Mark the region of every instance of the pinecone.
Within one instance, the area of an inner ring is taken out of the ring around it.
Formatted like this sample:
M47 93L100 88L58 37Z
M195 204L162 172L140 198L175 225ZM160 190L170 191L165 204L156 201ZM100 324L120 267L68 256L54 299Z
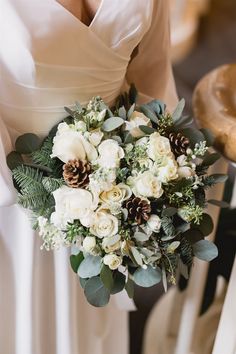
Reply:
M126 201L125 206L127 208L128 212L128 218L133 221L136 221L139 225L148 220L150 216L151 212L151 207L149 203L145 200L138 197L132 197Z
M170 133L168 137L169 139L172 150L173 151L175 155L179 156L186 153L187 148L189 147L189 143L190 143L189 139L180 133L172 133L174 132Z
M83 188L87 186L89 182L89 175L91 172L91 166L88 162L80 160L69 160L63 167L63 176L65 181L69 187L76 188Z

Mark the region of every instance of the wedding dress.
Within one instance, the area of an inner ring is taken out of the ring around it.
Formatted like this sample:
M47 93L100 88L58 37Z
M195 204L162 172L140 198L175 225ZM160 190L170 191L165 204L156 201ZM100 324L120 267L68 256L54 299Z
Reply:
M75 101L85 104L94 95L101 95L107 104L111 104L123 89L127 88L129 83L134 82L144 97L148 96L163 99L172 107L177 102L169 58L168 3L164 0L102 0L97 12L91 24L87 26L74 16L55 0L0 0L0 288L0 354L126 354L128 350L128 318L127 311L120 297L114 297L107 308L97 309L87 304L77 278L70 268L68 260L69 250L64 249L53 252L40 251L41 240L32 230L25 210L15 204L16 198L9 171L6 165L5 157L13 148L15 138L22 133L33 132L42 137L46 135L52 126L66 116L63 106L71 107ZM138 45L138 55L131 61L131 55Z

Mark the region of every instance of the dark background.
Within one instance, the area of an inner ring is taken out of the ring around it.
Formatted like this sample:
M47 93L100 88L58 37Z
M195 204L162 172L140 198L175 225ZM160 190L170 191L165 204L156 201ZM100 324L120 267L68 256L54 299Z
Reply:
M227 63L236 62L236 0L211 0L210 5L209 12L201 18L196 46L186 58L180 63L174 65L174 74L179 97L184 97L186 101L186 113L192 113L191 100L193 91L198 81L207 73L216 67ZM207 307L211 301L213 294L216 276L217 274L221 273L227 278L229 277L231 265L236 248L236 239L235 235L236 225L236 211L224 211L220 219L217 240L218 246L221 250L219 259L211 264L209 278L209 286L206 292L204 306ZM130 354L141 354L143 333L147 317L153 306L164 292L161 284L148 289L136 288L135 297L135 301L138 311L130 313ZM227 185L228 198L229 198L230 180ZM228 235L224 230L228 230ZM222 262L224 266L222 269Z

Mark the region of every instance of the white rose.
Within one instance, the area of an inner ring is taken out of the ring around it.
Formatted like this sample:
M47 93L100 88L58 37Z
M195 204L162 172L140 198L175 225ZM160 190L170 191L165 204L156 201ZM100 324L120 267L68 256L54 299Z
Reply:
M118 256L114 254L108 254L110 255L105 255L105 257L103 259L103 263L108 266L109 266L110 269L113 270L117 269L122 263L122 257L120 256Z
M107 191L103 191L100 195L100 197L101 201L109 205L109 204L118 203L120 204L124 201L130 198L132 193L130 187L122 183L121 183L117 185L113 185L111 189Z
M147 146L149 141L149 138L148 137L145 137L138 139L135 144L135 146Z
M152 214L148 220L147 222L147 226L148 226L150 230L156 233L158 233L160 230L161 224L161 220L159 216L157 215Z
M105 251L106 253L110 253L115 251L119 249L120 249L121 245L120 239L120 235L116 235L112 237L107 237L103 239L102 243L102 247Z
M124 152L122 148L119 146L118 142L112 139L107 139L100 144L98 148L99 154L98 163L101 167L108 168L114 168L119 167L120 161L124 156Z
M91 161L96 160L97 156L97 152L94 146L87 141L84 137L81 132L77 131L69 126L65 123L61 123L59 126L57 133L53 140L53 147L51 157L57 157L65 163L71 160L76 159L83 160L87 160ZM65 124L68 126L65 128ZM61 124L64 125L60 127Z
M141 137L145 135L145 133L140 130L139 127L140 125L151 126L151 122L149 118L144 115L143 113L136 111L134 111L129 118L129 120L125 122L125 130L128 130L131 134L132 136L136 138Z
M188 178L194 175L195 173L195 171L191 169L191 168L187 166L182 166L184 167L179 167L177 171L179 179L180 178Z
M55 200L55 212L51 216L51 222L57 227L61 229L65 228L68 222L72 222L75 220L80 220L81 224L87 227L91 224L94 215L94 211L97 207L97 202L89 191L82 189L75 189L64 186L52 192Z
M162 160L160 165L156 165L155 168L155 173L156 173L159 180L163 183L167 183L168 181L176 179L178 176L178 166L176 162L173 158L169 156L165 156Z
M96 129L92 131L89 134L89 138L88 138L90 143L94 146L95 146L95 147L99 145L102 139L104 134L103 133L100 129Z
M152 174L153 173L149 171L145 171L137 176L138 177L129 177L128 179L128 183L130 183L134 194L139 197L144 197L149 198L153 197L156 198L160 198L163 193L163 189L161 188L161 184L158 178Z
M86 236L84 240L83 241L83 248L85 252L89 253L93 252L93 251L96 246L96 238L91 236Z
M171 148L170 143L168 138L161 136L158 132L154 132L156 133L151 134L148 148L147 153L148 151L148 156L154 161L160 159L160 157L165 156L167 156L171 154Z
M114 235L118 233L118 219L105 210L101 209L96 212L94 217L93 222L90 228L90 232L94 235L100 238L109 237Z

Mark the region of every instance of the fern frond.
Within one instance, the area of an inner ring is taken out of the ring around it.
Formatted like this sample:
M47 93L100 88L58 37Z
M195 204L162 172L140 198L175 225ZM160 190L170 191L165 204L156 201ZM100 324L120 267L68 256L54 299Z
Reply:
M42 189L42 184L43 172L31 167L23 165L19 166L13 170L13 177L20 189L25 191L29 190Z
M181 242L179 248L180 253L180 257L183 263L189 267L189 269L192 265L193 261L193 253L192 246L188 240L184 237L182 237Z
M52 169L55 167L55 160L54 160L49 156L52 154L53 142L53 137L49 136L44 140L44 141L40 149L32 153L32 159L34 163L41 165L46 166Z
M24 192L23 194L19 193L18 196L18 201L20 205L27 209L30 209L37 212L39 209L45 207L48 197L48 195L46 192L42 193L41 189L40 191L31 193L28 193Z
M47 192L51 193L62 186L63 184L64 186L64 181L65 180L51 177L43 177L42 182L43 186Z

